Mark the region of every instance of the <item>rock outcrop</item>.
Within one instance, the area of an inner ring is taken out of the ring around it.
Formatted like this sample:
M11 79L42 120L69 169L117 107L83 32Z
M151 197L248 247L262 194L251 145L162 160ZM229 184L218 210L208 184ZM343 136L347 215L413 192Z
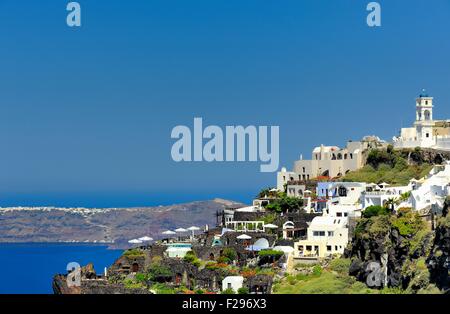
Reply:
M433 247L427 261L428 266L430 274L430 278L431 282L435 283L437 287L444 291L446 293L450 294L450 217L448 214L447 217L441 219L437 228L435 232L435 237Z

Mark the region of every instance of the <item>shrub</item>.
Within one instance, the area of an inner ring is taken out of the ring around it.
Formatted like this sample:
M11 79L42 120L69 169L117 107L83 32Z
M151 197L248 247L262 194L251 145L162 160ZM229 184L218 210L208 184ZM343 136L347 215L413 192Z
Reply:
M230 261L233 261L237 259L237 254L234 248L232 248L228 247L230 248L225 248L223 251L222 256L226 258Z
M270 250L262 250L258 252L258 256L261 257L274 257L276 259L280 258L284 253L282 252L284 251L272 250L268 249Z
M151 265L148 271L148 272L150 279L155 280L168 279L166 278L172 277L173 274L171 269L168 267L163 265L159 265L153 264L155 265Z
M321 266L319 265L317 265L313 267L313 275L318 276L320 276L321 275L323 270Z
M246 287L243 287L239 288L237 292L239 293L237 294L249 294L249 289Z
M124 256L128 258L131 258L144 257L145 255L143 251L139 249L129 249L123 253L123 257Z
M236 293L232 288L228 288L224 290L223 289L222 294L236 294Z
M390 212L389 210L384 207L377 205L373 206L370 206L365 209L362 213L362 216L365 218L370 218L374 216L385 215L389 214Z
M410 210L405 210L403 211L399 211L398 216L393 218L392 223L393 227L397 229L402 236L410 237L414 235L421 230L425 229L426 225L425 223L418 214L413 212Z
M330 264L330 269L340 274L348 274L350 265L351 264L351 260L349 259L339 258L335 258L337 259L333 259Z
M199 267L201 265L201 261L196 256L194 251L188 251L184 257L183 260L197 267Z

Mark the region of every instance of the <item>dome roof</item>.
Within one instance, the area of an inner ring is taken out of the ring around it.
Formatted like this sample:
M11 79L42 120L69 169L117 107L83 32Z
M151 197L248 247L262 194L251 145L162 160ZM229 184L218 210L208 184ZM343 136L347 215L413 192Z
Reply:
M427 89L422 89L422 91L419 96L419 97L423 98L424 97L430 97L426 90Z

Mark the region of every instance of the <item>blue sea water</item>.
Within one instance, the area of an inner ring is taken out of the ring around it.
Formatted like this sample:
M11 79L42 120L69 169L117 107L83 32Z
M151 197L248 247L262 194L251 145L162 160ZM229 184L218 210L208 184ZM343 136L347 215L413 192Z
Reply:
M83 266L89 263L93 263L96 271L103 274L104 267L110 266L121 254L122 250L109 250L105 245L71 244L0 244L0 294L52 294L52 278L54 274L61 273L66 273L66 265L71 262L76 262Z

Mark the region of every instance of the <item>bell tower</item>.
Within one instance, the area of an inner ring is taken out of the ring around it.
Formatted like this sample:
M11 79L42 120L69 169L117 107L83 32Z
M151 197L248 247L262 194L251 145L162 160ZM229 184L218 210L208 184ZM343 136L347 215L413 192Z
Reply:
M425 89L424 88L418 98L416 98L416 121L432 121L433 119L433 97L429 96Z

